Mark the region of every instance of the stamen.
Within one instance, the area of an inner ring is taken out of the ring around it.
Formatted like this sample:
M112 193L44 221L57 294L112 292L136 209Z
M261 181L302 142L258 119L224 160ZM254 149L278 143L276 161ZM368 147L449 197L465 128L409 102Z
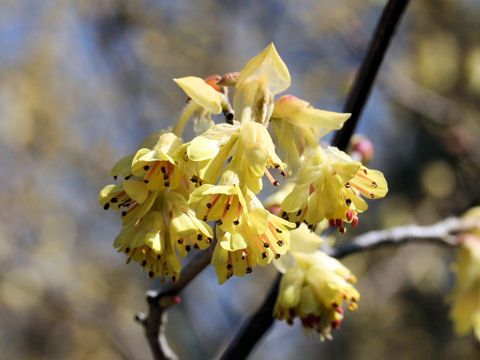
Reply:
M239 221L241 214L242 207L240 203L238 205L238 211L237 218L238 219L234 220L233 224L235 225L239 225Z
M366 196L368 196L373 199L375 196L374 194L369 192L363 188L354 183L352 183L352 186L356 189L361 193Z
M278 180L277 182L266 167L265 169L265 174L273 186L278 186L279 184Z
M161 162L157 161L153 164L151 170L149 166L149 170L144 179L148 181L147 182L149 181L151 177L154 173L159 165L159 163ZM144 168L145 170L145 167Z
M358 216L355 216L353 219L352 223L352 227L355 228L358 224L359 220Z
M206 205L208 209L209 209L213 208L218 200L221 196L221 194L213 194L211 198L207 205ZM207 215L208 213L210 211L207 211Z
M221 217L221 219L224 219L227 213L230 208L234 198L234 195L230 195L229 197L223 213Z
M126 263L129 264L134 255L138 248L134 248L129 257L127 258Z
M262 236L265 242L264 245L265 248L270 248L270 249L273 253L276 259L279 257L275 248L271 243L267 235L265 234L262 235Z

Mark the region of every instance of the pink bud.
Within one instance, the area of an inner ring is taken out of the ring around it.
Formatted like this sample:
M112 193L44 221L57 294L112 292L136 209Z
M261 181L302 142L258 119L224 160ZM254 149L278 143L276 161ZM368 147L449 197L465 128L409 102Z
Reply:
M375 152L375 148L373 142L366 137L362 135L353 135L351 142L351 150L353 158L357 157L361 162L365 164L369 162L373 157Z

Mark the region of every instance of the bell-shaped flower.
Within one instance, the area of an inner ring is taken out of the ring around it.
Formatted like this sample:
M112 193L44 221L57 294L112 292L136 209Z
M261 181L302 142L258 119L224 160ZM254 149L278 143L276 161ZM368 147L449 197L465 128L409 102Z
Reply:
M337 260L332 258L320 251L309 253L290 251L297 262L287 267L281 280L279 293L274 310L275 316L280 319L285 319L288 324L293 324L294 318L298 316L301 320L303 327L307 330L313 330L320 334L322 338L331 339L331 331L340 326L343 316L342 303L346 302L350 310L356 310L359 293L350 282L356 282L355 276ZM297 236L293 230L291 242L295 242Z
M169 232L170 238L175 244L182 257L185 257L191 249L205 249L209 247L213 239L213 232L209 225L197 218L195 212L188 206L184 195L174 191L163 192L162 202L164 210L168 220L169 226Z
M253 122L246 122L241 125L239 135L238 143L229 168L233 170L238 174L241 185L256 193L260 192L263 186L262 181L263 175L266 175L273 185L278 185L278 183L269 172L268 168L281 169L283 175L285 175L284 169L287 167L275 153L275 147L269 133L265 127L261 124Z
M247 247L238 250L230 251L225 249L220 243L231 243L232 234L221 230L220 228L217 228L217 236L218 242L213 252L211 264L215 269L219 284L222 284L232 276L242 276L250 273L253 271L253 267L257 264L256 260L256 256L253 255L251 249Z
M294 225L270 213L264 209L261 203L256 197L254 193L247 189L245 195L240 188L238 177L233 171L227 169L218 185L205 184L190 193L189 206L196 210L197 216L205 221L217 221L217 230L222 232L217 245L221 247L226 251L231 252L248 249L249 258L255 260L252 264L266 265L279 256L285 254L289 247L289 235L288 228L294 227Z
M115 239L114 246L127 255L127 264L132 260L138 262L143 269L148 271L149 278L161 277L164 283L166 278L170 278L174 283L178 278L181 270L181 265L174 247L173 242L169 235L167 226L163 214L158 211L151 211L137 223L130 223L122 227L120 234Z
M202 134L194 138L190 143L187 149L187 155L190 160L196 163L196 179L208 184L214 184L216 183L227 160L230 156L237 142L240 129L240 124L236 122L232 125L228 124L217 124Z
M110 209L121 211L122 219L124 225L134 222L138 222L141 218L147 214L156 200L158 193L149 190L147 184L140 180L136 179L130 179L128 180L124 180L121 185L106 185L100 192L98 200L100 204L105 210Z
M312 226L327 218L332 226L338 226L339 232L345 232L344 221L356 226L358 219L357 214L366 210L369 206L359 195L372 199L384 197L388 190L386 182L381 172L368 169L359 162L355 162L345 153L333 147L329 147L324 150L319 147L306 155L298 174L294 189L288 194L282 203L282 217L299 225L303 220Z
M182 141L174 133L168 132L161 135L152 149L146 148L140 148L136 153L132 161L132 174L137 177L142 178L144 182L151 191L157 191L167 187L175 189L179 186L182 179L182 169L178 168L174 156L178 148L182 145Z
M278 54L273 44L271 44L258 55L249 61L240 73L236 81L236 85L233 103L234 110L237 118L242 122L249 121L253 121L261 123L267 126L273 109L273 99L274 95L284 91L290 86L291 81L289 72L285 64Z

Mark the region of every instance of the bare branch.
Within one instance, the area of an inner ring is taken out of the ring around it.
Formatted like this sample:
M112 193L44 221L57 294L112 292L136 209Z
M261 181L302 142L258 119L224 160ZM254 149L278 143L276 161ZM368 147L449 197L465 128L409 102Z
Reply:
M462 220L458 218L451 217L429 226L424 226L412 225L394 228L385 230L369 232L354 239L349 243L336 246L326 251L328 255L337 258L342 258L350 254L356 253L386 245L397 245L412 241L433 242L446 246L453 246L457 245L457 233L479 226L478 222L468 220Z
M353 114L341 129L337 132L332 144L342 150L346 149L370 92L372 86L397 25L409 1L407 0L390 0L383 11L368 48L367 53L358 72L353 85L350 91L344 108L344 112Z
M178 281L174 283L170 283L159 290L153 290L147 291L146 296L148 307L148 314L142 313L138 313L135 318L140 323L144 326L146 336L148 340L153 356L155 360L176 360L177 356L170 348L165 336L165 330L167 322L167 315L165 310L172 305L179 302L177 296L210 262L216 242L214 240L208 249L197 254L184 268Z

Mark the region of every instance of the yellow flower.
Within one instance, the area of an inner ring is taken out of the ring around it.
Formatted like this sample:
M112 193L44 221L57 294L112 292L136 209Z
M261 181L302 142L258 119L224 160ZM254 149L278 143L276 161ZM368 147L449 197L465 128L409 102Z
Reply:
M304 151L307 146L316 146L318 139L333 130L337 130L341 128L346 120L350 117L350 114L331 112L313 108L311 104L292 95L284 95L278 99L275 103L271 119L273 124L273 128L280 145L284 150L287 164L293 168L299 161Z
M151 191L161 190L166 187L171 187L173 190L179 186L182 179L182 171L177 166L174 156L177 150L182 145L182 141L174 134L169 132L163 134L159 137L157 142L152 149L146 148L140 148L133 157L131 168L132 174L137 177L142 178L144 182Z
M252 253L251 249L247 248L231 251L227 250L219 244L217 243L212 256L211 264L215 269L219 284L222 284L232 276L242 276L251 273L253 268L257 263L256 258ZM230 243L232 234L222 231L219 227L217 230L217 239L224 243Z
M249 61L240 73L236 82L236 86L233 103L236 116L241 122L250 121L260 122L266 126L273 110L273 96L287 89L290 85L291 79L287 68L285 64L278 54L273 44L271 44L258 55Z
M281 169L283 175L285 164L279 159L275 152L275 146L266 128L261 124L249 122L239 125L236 121L233 125L221 124L216 125L201 135L192 140L187 150L188 158L196 163L196 174L204 183L215 184L228 158L232 156L231 162L226 168L237 173L242 189L246 187L255 193L259 192L263 186L262 179L264 173L274 185L279 185L267 168Z
M288 267L281 280L279 292L274 311L277 318L286 320L288 324L293 324L293 319L297 316L301 319L303 327L307 330L317 331L323 338L331 339L331 331L339 327L343 318L343 311L342 307L343 301L347 303L349 310L356 310L359 293L350 282L356 282L355 276L337 260L319 251L313 253L291 252L296 260L296 264ZM292 242L295 242L296 235L292 234Z
M121 212L123 224L124 225L134 222L138 222L142 217L146 215L151 208L157 197L157 192L153 192L149 190L147 185L142 181L134 179L130 179L128 180L124 180L121 185L106 185L101 191L98 199L100 204L105 210L109 209L113 209Z
M262 266L266 265L279 256L285 254L289 247L289 235L288 228L294 225L266 211L253 192L247 189L245 195L240 188L238 177L233 171L227 169L218 185L205 184L193 191L188 202L189 206L195 209L198 217L206 221L217 221L218 242L217 247L224 248L215 250L220 259L225 259L225 252L239 254L244 254L241 250L245 250L251 264L245 268L258 264ZM234 271L235 264L218 260L214 264L224 264L223 270L217 267L217 273L222 273L224 277L219 277L219 281L224 280L237 273L245 274L244 270Z
M460 335L464 335L473 330L476 338L480 340L480 207L473 207L462 217L466 220L478 221L478 226L468 233L460 235L460 244L457 259L453 266L453 269L457 276L457 283L449 299L452 304L450 316L454 324L455 332Z
M264 173L273 185L278 185L278 183L269 172L268 168L272 168L281 169L283 175L286 166L280 159L275 152L275 147L269 133L263 125L253 122L246 122L241 125L237 148L229 167L238 174L241 185L246 187L255 193L259 193L263 186L262 179Z
M162 193L162 201L164 210L168 219L170 239L175 243L181 256L184 258L191 249L205 249L209 247L213 239L213 233L209 225L197 218L195 212L187 206L187 202L183 194L172 191Z
M136 224L130 223L122 227L122 230L115 240L114 246L127 255L127 263L133 260L138 262L143 269L147 269L150 278L161 277L163 283L166 277L170 278L174 283L178 278L181 270L181 264L175 251L172 239L169 236L167 226L163 214L158 211L151 211Z
M196 176L202 181L209 184L214 184L216 183L227 160L231 155L233 149L237 142L240 129L240 124L236 122L232 125L228 124L217 124L199 136L195 137L190 143L187 149L187 155L190 160L195 162L196 168Z
M368 169L358 162L354 162L347 154L333 147L323 150L319 147L307 154L298 174L294 189L290 192L282 203L282 217L299 225L303 221L307 222L312 227L324 219L328 219L331 226L338 226L339 233L345 232L344 221L351 223L355 227L358 222L357 214L366 210L369 206L359 195L372 199L384 197L388 190L387 184L381 172Z

